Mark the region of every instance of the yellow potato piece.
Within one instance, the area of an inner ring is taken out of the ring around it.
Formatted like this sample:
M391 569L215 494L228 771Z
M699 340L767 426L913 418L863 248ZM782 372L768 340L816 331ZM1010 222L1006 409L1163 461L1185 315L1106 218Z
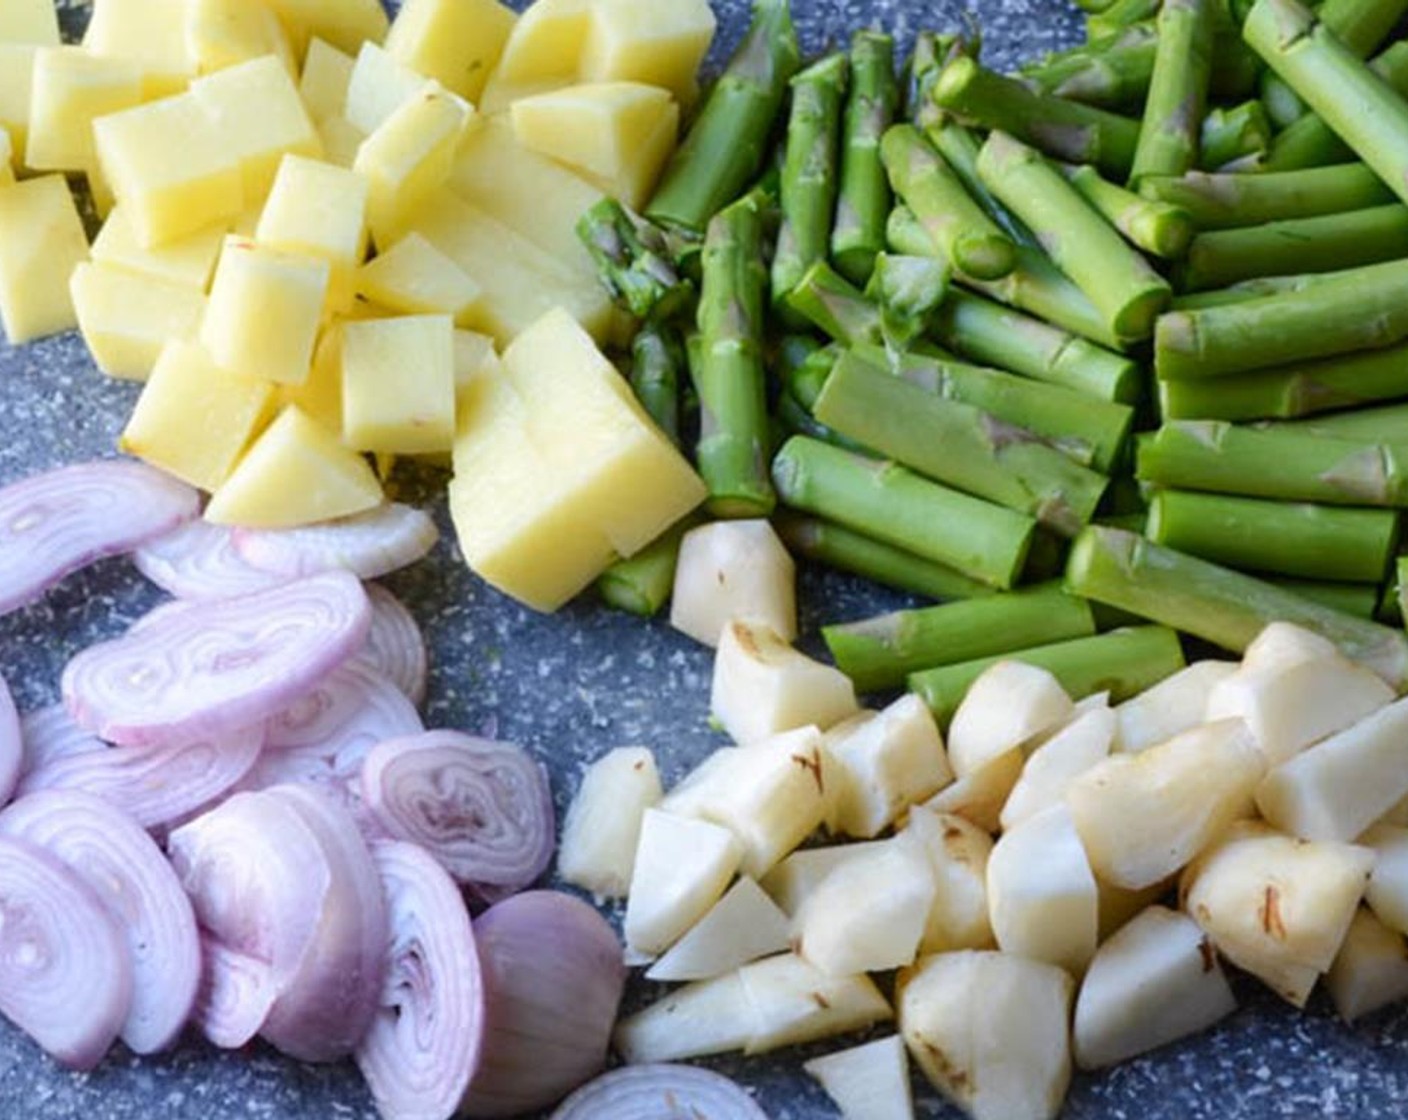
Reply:
M57 45L61 42L54 0L6 0L0 7L0 43L21 43L39 46Z
M387 35L385 46L387 51L409 68L437 81L450 90L471 101L478 100L517 20L515 13L497 0L405 0Z
M536 0L519 18L507 40L492 82L519 85L555 78L571 81L577 75L582 50L590 30L593 0Z
M207 520L217 524L273 528L292 527L356 514L375 507L385 499L380 483L364 457L342 445L336 436L294 406L287 406L249 448L224 483L213 494L204 514Z
M77 47L45 47L35 53L32 77L29 127L24 162L35 170L86 171L97 164L91 125L95 118L138 105L143 101L143 76L140 67L127 60L97 56Z
M483 293L479 285L454 262L419 234L412 232L360 269L356 278L356 289L358 294L395 312L406 314L446 314L458 325L464 325L475 317Z
M396 454L420 454L450 450L454 438L455 412L452 324L448 315L425 315L345 323L343 328L342 351L343 441L353 449Z
M80 331L98 368L109 376L131 380L146 381L167 341L193 338L199 328L206 302L204 294L189 287L161 282L151 277L96 263L84 262L75 268L70 279L70 291Z
M630 81L647 83L668 89L680 103L690 104L697 94L697 73L712 41L717 21L707 0L599 0L593 7L590 31L582 53L579 73L585 81Z
M317 37L349 54L354 54L364 41L381 42L387 33L388 18L380 0L268 0L269 6L275 11L288 32L296 57L302 62L310 38Z
M323 146L325 162L348 169L352 168L365 135L342 116L336 114L321 121L318 126L319 136Z
M0 125L0 187L15 182L14 155L12 143L8 130Z
M91 17L83 38L83 46L95 54L139 62L145 74L145 93L148 98L160 98L183 91L196 70L186 47L184 21L185 0L94 0Z
M12 345L76 327L76 318L67 282L74 268L88 257L88 244L82 223L64 176L50 175L0 187L0 323Z
M255 240L263 246L327 260L330 266L327 308L333 312L345 310L352 305L355 272L366 254L367 240L365 217L369 186L364 178L344 168L294 155L285 155L255 230Z
M342 112L349 122L365 134L372 134L398 109L417 95L426 85L429 79L404 64L376 43L368 42L361 45L348 80Z
M479 375L487 369L497 370L499 363L494 341L490 336L471 331L457 329L453 334L453 357L454 381L457 395L467 389Z
M340 435L343 427L342 398L342 342L344 322L335 320L327 325L319 336L308 377L301 385L278 385L280 403L296 405L312 419L330 432Z
M163 282L203 292L207 288L227 230L225 222L219 222L177 240L149 249L140 245L122 207L116 207L108 216L92 245L91 254L95 262L147 276Z
M271 384L239 377L221 370L198 344L173 339L162 350L120 439L120 450L138 457L199 488L213 491L228 478L242 454L270 417L276 394Z
M299 92L311 119L318 124L332 116L341 114L345 106L347 91L355 62L351 56L316 37L309 43L300 78Z
M296 67L287 33L272 10L256 0L186 0L185 35L187 53L199 73L207 74L269 54L275 55L290 74L296 74Z
M0 42L0 124L9 134L16 164L21 161L26 147L31 98L32 72L37 46Z

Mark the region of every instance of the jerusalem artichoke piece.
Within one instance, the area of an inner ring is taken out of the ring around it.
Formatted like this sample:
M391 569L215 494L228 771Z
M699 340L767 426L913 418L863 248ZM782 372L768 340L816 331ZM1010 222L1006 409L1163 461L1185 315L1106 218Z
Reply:
M889 844L888 840L871 841L806 848L795 851L779 863L760 880L760 886L788 916L795 915L806 900L834 869Z
M1116 707L1117 727L1113 750L1137 753L1191 729L1204 720L1209 695L1218 683L1238 670L1238 662L1205 660L1190 665Z
M1116 711L1106 707L1092 709L1077 716L1034 749L1027 758L1021 776L1002 809L1000 820L1004 830L1014 828L1023 821L1064 800L1065 790L1075 778L1108 756L1114 737L1117 720Z
M749 1005L748 1018L753 1031L744 1049L749 1056L842 1034L892 1019L894 1011L869 976L859 975L832 978L798 956L788 952L744 966L738 973Z
M985 764L1014 748L1021 747L1040 735L1061 725L1072 717L1074 704L1055 676L1045 670L1017 661L1001 661L983 672L969 688L953 717L948 734L949 757L955 774L961 778L968 776Z
M745 991L739 971L719 977L685 985L621 1021L613 1036L614 1047L627 1063L671 1062L743 1049L759 1029L753 1018L753 1007Z
M790 920L759 886L755 880L745 876L739 879L710 910L659 959L646 972L646 979L661 981L701 980L727 974L754 960L787 950L790 938Z
M718 521L692 530L682 539L671 601L670 625L707 646L717 647L723 627L732 619L743 619L766 624L788 642L796 639L795 564L770 524L764 520Z
M612 750L587 768L564 820L558 858L558 870L564 881L592 892L599 899L625 897L631 880L644 812L658 805L663 795L659 774L652 751L643 747L623 747Z
M1022 750L1016 747L994 758L966 776L959 778L924 803L924 807L938 813L952 813L965 819L987 832L994 833L999 829L1001 812L1023 769L1024 759Z
M1378 919L1390 928L1402 933L1408 933L1408 828L1380 823L1368 830L1356 842L1371 849L1375 855L1375 862L1365 894L1365 901Z
M1325 978L1325 986L1341 1018L1352 1021L1408 998L1408 946L1402 933L1387 926L1368 908L1362 907L1355 914L1339 951Z
M923 807L916 807L910 813L905 829L924 844L935 886L935 895L920 946L921 954L967 949L988 949L996 946L990 920L986 876L994 842L989 834L960 816L936 813Z
M737 869L742 849L736 837L725 827L652 809L644 812L624 923L626 945L639 954L661 953L695 924L720 898Z
M806 1062L802 1068L816 1080L840 1109L842 1120L913 1120L913 1106L907 1055L902 1039L897 1034L882 1038Z

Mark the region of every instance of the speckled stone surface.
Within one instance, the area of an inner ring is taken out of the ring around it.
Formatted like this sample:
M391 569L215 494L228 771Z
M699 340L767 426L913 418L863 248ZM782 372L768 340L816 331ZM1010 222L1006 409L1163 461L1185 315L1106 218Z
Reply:
M584 764L614 745L645 742L659 753L667 781L678 777L720 741L706 726L709 656L659 623L642 624L583 601L549 619L531 614L478 583L463 569L448 533L430 560L387 581L418 615L435 652L426 723L497 733L530 746L550 767L559 808L564 808ZM1076 1078L1064 1114L1074 1120L1408 1116L1408 1016L1396 1012L1351 1028L1338 1024L1318 999L1307 1014L1297 1015L1243 982L1246 1008L1212 1033L1106 1074ZM161 1059L137 1059L119 1048L89 1076L62 1073L17 1031L0 1021L0 1120L372 1120L376 1111L351 1064L318 1068L287 1061L263 1047L230 1055L191 1040ZM17 350L0 345L0 485L44 468L109 453L136 389L98 376L78 339L68 335ZM111 561L69 579L43 603L0 620L0 665L23 710L52 701L63 662L86 643L115 634L161 598L125 561ZM859 24L880 23L907 39L920 26L953 27L963 16L958 5L907 0L793 0L808 50L841 41ZM1072 40L1078 20L1056 0L979 0L988 58L1000 66ZM754 1089L773 1120L818 1120L836 1113L799 1069L801 1059L830 1048L822 1044L799 1055L715 1064ZM803 624L812 643L820 621L864 616L899 601L845 579L802 573ZM725 51L741 31L744 0L717 0ZM917 1085L920 1116L956 1117L929 1089ZM444 523L444 507L424 480L409 480L407 493L433 503Z

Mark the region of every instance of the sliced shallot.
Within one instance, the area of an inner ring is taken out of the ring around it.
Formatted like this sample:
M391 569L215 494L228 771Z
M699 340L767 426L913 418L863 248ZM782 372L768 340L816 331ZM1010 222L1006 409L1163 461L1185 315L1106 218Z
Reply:
M388 503L362 514L313 525L284 529L235 529L234 546L249 564L274 574L296 578L339 569L349 571L363 579L373 579L410 565L428 553L438 540L438 531L430 516L417 508L399 503Z
M132 997L132 966L127 944L111 916L91 888L53 855L22 840L0 836L0 1012L28 1034L59 1063L71 1069L87 1070L97 1066L109 1049L127 1017Z
M110 741L132 745L159 745L222 734L261 722L304 693L363 644L370 624L370 607L359 580L345 572L333 572L233 599L187 604L131 630L124 637L91 647L70 660L62 679L63 699L78 723Z
M362 792L368 809L389 835L424 846L462 883L498 891L525 888L540 876L550 860L555 844L555 823L550 789L544 768L518 745L475 738L458 732L441 730L380 743L368 753L362 771Z
M555 891L530 891L513 897L489 909L474 924L485 996L483 1052L461 1110L468 1117L503 1117L547 1107L601 1070L625 981L620 945L610 925L589 905L571 896Z
M21 777L46 767L62 758L109 749L108 745L90 733L77 726L62 703L56 703L25 714L20 722L23 747Z
M35 475L0 489L0 615L29 603L67 575L102 558L124 553L196 516L200 507L198 491L138 461L112 459L79 464Z
M479 961L467 909L457 887L434 858L418 846L398 841L378 841L371 846L386 901L390 934L385 979L378 1012L355 1057L385 1120L447 1120L456 1113L479 1060L484 1025L483 1000Z
M232 530L197 518L142 545L133 554L134 565L153 583L180 599L216 599L236 597L288 582L287 578L253 566L241 556L234 546Z
M0 834L32 843L56 857L95 892L126 937L134 979L130 1008L121 1030L122 1040L138 1055L158 1052L173 1044L191 1013L201 973L201 953L193 909L164 854L135 821L105 801L81 791L42 791L19 799L0 813Z
M366 589L372 608L372 620L366 644L355 660L365 662L393 681L412 703L418 706L424 699L427 684L428 662L425 640L417 623L407 608L389 591L377 584L367 584Z
M11 693L4 679L0 676L0 804L8 801L14 790L24 765L24 742L21 721Z
M605 1073L578 1089L554 1111L550 1120L701 1120L768 1120L767 1115L741 1086L723 1075L701 1068L679 1064L648 1064L619 1068Z
M227 1049L240 1049L256 1037L267 1018L277 994L270 965L260 959L242 954L209 936L201 936L203 965L201 985L192 1015L207 1039L216 1046Z

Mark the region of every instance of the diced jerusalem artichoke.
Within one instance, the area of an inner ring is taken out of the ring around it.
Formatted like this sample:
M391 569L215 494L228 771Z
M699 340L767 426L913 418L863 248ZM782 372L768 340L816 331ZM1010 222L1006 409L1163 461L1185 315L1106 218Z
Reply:
M1003 807L1000 818L1003 829L1008 829L1062 801L1071 782L1109 755L1117 722L1116 711L1108 708L1097 708L1079 715L1044 741L1028 756L1021 775Z
M97 263L82 262L74 270L70 279L70 292L80 330L98 368L110 376L132 380L147 380L167 340L190 340L197 334L205 309L206 297L199 291Z
M802 1068L817 1081L840 1109L842 1120L913 1120L913 1106L906 1050L899 1035L889 1036L810 1060Z
M355 271L365 256L367 241L365 218L369 186L362 177L342 167L289 154L281 162L255 232L256 243L281 251L302 254L326 260L330 266L327 306L333 312L345 311L353 302Z
M990 921L986 877L994 842L989 834L963 818L952 814L937 814L921 806L911 810L905 829L924 845L935 887L935 895L920 947L921 954L994 947L996 943Z
M513 10L495 0L405 0L397 14L385 39L386 52L409 68L435 80L467 100L477 101L517 21Z
M629 892L623 930L627 946L636 952L653 955L664 951L701 918L720 899L738 867L742 846L730 830L707 821L674 815L657 809L647 809L643 815Z
M745 990L740 971L689 984L670 993L620 1022L613 1036L614 1047L627 1063L670 1062L744 1049L757 1032L753 1006Z
M1352 1021L1408 998L1408 946L1402 933L1385 925L1368 908L1360 907L1351 923L1335 959L1325 977L1325 986L1341 1019Z
M682 539L672 594L670 622L673 627L707 646L717 646L725 625L733 618L763 623L788 642L796 639L795 564L771 525L765 520L718 521L689 531Z
M1338 648L1326 638L1306 628L1285 622L1275 622L1266 626L1248 646L1243 654L1242 665L1259 670L1277 669L1307 661L1316 661L1335 656Z
M51 175L0 186L0 322L12 346L76 326L76 316L69 288L69 277L76 266L88 257L87 238L69 187L62 175Z
M756 1055L786 1046L819 1040L860 1029L893 1018L891 1007L869 976L829 976L794 953L775 956L744 966L738 974L750 1007L749 1020L754 1028L744 1049L747 1054Z
M658 981L693 981L724 975L760 958L787 950L790 938L790 924L787 917L751 877L744 876L737 881L707 913L646 971L646 979Z
M41 47L34 56L29 127L24 163L33 170L85 172L97 165L91 124L96 118L139 105L143 100L143 74L139 65L130 60L96 55L75 46Z
M1204 722L1209 694L1220 681L1237 671L1238 662L1203 660L1190 665L1114 708L1118 722L1114 750L1136 753L1165 741Z
M448 315L422 315L344 323L342 345L342 404L344 441L355 450L397 454L420 454L450 450L454 441L456 410L453 364L453 326Z
M1023 769L1024 757L1021 748L1015 747L984 764L975 771L954 781L924 803L924 807L936 813L955 814L987 832L996 833L1000 826L1000 814Z
M207 288L223 243L226 230L222 222L153 249L143 248L137 240L123 208L119 206L109 214L92 245L91 254L95 262L153 278L164 283L178 285L200 292Z
M1356 841L1375 852L1375 861L1364 899L1381 922L1399 932L1408 933L1408 828L1378 823Z
M315 37L309 42L300 77L299 92L311 119L319 125L328 118L343 114L355 60L348 54Z
M652 84L670 90L679 101L688 105L695 97L697 71L712 42L716 21L708 0L600 0L593 6L591 27L579 67L584 78L594 81L628 81Z
M358 270L355 283L357 294L402 314L448 314L459 327L478 319L482 291L478 284L455 263L419 234L412 231Z
M787 915L795 915L805 901L834 869L843 864L880 849L888 840L802 848L790 854L763 877L759 885Z
M969 688L953 717L948 733L949 758L955 774L960 778L968 776L990 761L1065 723L1073 714L1074 702L1049 671L1018 661L1002 661L985 670Z
M1173 890L1176 880L1174 875L1166 879L1136 890L1119 887L1097 879L1099 899L1099 938L1102 943L1144 910L1165 900Z
M644 811L658 805L664 793L652 751L642 747L616 748L588 767L564 819L558 859L558 871L567 882L592 892L598 899L621 898L628 893Z

